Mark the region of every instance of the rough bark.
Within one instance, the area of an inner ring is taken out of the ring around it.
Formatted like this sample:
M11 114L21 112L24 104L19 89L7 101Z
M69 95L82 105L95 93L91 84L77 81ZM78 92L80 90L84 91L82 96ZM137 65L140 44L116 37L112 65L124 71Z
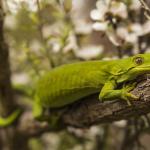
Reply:
M64 122L69 125L71 125L77 127L87 127L93 125L91 124L105 123L109 123L115 121L124 119L128 119L132 117L137 117L141 115L146 114L150 112L150 80L143 80L145 81L141 81L138 85L132 92L135 95L139 97L139 100L135 101L131 101L132 105L130 107L125 100L117 100L106 102L103 103L99 102L98 97L97 95L87 98L83 103L83 101L78 105L72 109L69 109L63 117Z

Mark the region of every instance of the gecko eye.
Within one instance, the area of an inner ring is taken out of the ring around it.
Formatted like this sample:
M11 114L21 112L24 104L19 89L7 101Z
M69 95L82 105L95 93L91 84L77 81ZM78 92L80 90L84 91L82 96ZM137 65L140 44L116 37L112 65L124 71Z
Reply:
M141 65L144 61L142 57L136 57L134 60L134 61L137 65Z

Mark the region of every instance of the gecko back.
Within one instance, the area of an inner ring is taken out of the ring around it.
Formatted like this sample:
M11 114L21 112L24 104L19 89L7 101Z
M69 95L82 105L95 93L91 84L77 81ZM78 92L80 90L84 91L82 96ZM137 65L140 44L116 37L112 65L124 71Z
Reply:
M53 108L54 107L61 107L65 105L69 104L93 93L99 92L104 83L103 82L107 79L104 79L108 76L102 71L99 70L104 69L99 67L103 66L100 61L91 61L89 62L85 62L72 64L64 65L60 67L58 67L47 73L40 79L37 86L36 95L38 96L39 102L43 107Z

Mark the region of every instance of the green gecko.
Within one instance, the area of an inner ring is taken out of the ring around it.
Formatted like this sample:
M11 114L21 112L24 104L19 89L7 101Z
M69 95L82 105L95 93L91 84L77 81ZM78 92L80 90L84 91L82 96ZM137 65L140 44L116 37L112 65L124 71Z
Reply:
M82 99L82 98L95 93L99 93L99 101L114 100L115 98L119 98L125 100L129 103L129 100L135 100L139 98L134 95L128 92L135 87L133 86L124 86L120 89L118 89L118 85L126 83L128 81L134 80L138 76L150 72L150 54L137 54L135 56L117 60L89 61L81 62L70 64L63 65L59 67L57 67L50 71L45 74L38 82L36 87L35 98L33 109L33 114L36 119L40 120L44 120L43 113L45 108L57 108L65 106L74 102ZM19 113L12 118L11 116L5 119L6 118L0 118L0 126L6 126L10 124L17 117ZM12 121L8 121L11 117Z
M65 106L81 99L82 98L95 93L99 93L99 101L114 100L115 98L119 98L125 100L130 104L129 101L131 99L136 100L139 98L129 92L135 86L125 86L121 89L117 89L118 85L136 79L137 76L150 72L150 54L139 54L132 57L117 60L99 61L89 61L81 62L70 64L63 65L52 70L46 73L39 81L36 88L35 100L34 104L33 113L35 118L42 120L44 108L57 108Z

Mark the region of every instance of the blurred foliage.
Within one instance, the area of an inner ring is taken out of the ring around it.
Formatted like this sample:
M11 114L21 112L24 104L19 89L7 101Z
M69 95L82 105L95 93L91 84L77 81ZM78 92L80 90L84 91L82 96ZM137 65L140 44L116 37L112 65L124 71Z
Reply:
M35 83L44 72L62 64L85 60L102 59L117 59L120 57L124 57L127 55L132 55L138 53L150 52L149 44L150 34L150 27L149 29L150 21L144 15L144 10L141 6L139 0L95 0L93 1L87 0L32 0L28 1L24 0L5 0L5 5L6 15L5 28L7 40L9 44L11 56L12 76L12 80L15 89L23 93L22 97L29 96L26 98L32 100L34 91ZM29 145L31 149L60 150L90 150L109 149L111 148L116 149L122 146L126 136L127 122L117 123L117 125L112 125L93 127L87 130L79 130L75 129L61 133L51 134L49 133L45 134L39 139L36 138L29 140ZM133 133L134 123L130 123L128 128L131 135ZM136 143L137 139L132 140L132 147ZM116 132L118 132L118 139L116 136ZM129 144L125 144L126 148Z

